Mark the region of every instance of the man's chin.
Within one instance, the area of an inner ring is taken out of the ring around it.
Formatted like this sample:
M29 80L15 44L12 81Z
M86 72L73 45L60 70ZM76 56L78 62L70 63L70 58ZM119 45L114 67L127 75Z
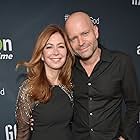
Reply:
M78 55L77 57L83 61L85 61L89 59L90 59L91 56L87 57L89 56L82 56Z
M85 61L89 59L90 59L91 56L79 55L81 54L75 53L75 56L80 59L84 61Z

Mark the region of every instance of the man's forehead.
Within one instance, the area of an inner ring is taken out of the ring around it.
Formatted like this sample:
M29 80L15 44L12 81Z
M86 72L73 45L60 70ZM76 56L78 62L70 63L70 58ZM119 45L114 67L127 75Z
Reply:
M85 16L82 14L76 14L71 16L66 20L65 27L67 31L69 27L70 28L77 28L74 26L91 26L93 23L90 18L90 17L85 15Z

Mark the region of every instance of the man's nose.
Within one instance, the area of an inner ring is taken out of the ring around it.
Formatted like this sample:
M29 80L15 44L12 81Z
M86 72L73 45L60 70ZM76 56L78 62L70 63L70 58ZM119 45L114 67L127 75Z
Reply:
M79 36L78 38L78 42L81 47L84 43L84 41L83 37Z

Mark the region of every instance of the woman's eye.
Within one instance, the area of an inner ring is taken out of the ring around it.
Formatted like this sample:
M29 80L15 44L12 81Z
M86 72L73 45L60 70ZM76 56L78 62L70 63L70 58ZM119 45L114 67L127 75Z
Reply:
M60 46L58 47L60 48L64 48L66 47L62 45Z
M48 49L52 48L52 46L47 46L44 48Z

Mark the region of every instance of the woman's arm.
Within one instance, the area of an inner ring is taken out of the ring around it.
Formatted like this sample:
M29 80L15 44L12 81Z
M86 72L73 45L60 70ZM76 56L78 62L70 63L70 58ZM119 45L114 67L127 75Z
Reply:
M31 106L31 102L29 94L29 89L27 85L28 84L27 79L26 82L25 80L21 86L20 86L18 95L17 99L16 110L16 119L17 129L17 133L16 140L28 140L30 136L30 126L31 110L32 112Z

